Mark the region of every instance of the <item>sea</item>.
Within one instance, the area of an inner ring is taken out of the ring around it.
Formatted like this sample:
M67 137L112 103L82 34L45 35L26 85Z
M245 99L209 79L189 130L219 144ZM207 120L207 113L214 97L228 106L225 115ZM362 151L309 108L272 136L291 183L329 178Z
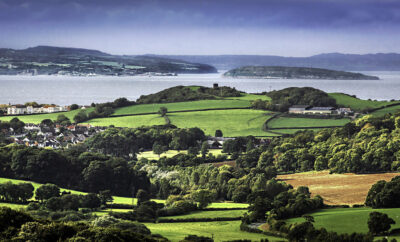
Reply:
M340 92L355 95L361 99L384 100L400 99L400 71L386 71L374 72L370 71L362 72L364 74L378 76L381 80L315 80L293 79L242 79L226 78L221 75L225 72L220 70L219 73L211 74L183 74L176 76L123 76L125 77L111 76L40 76L10 76L4 75L0 76L0 104L22 104L26 102L36 101L37 103L48 104L69 105L74 103L82 105L89 105L92 103L101 103L115 100L116 98L125 97L131 100L135 100L141 96L157 92L167 88L179 85L198 85L212 87L215 82L222 86L229 86L250 93L258 93L266 91L277 90L289 87L313 87L328 92Z

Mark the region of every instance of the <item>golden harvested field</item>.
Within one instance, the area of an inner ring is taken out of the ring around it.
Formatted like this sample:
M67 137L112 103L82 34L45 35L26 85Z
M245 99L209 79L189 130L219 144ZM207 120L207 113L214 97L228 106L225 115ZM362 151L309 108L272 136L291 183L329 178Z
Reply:
M400 175L400 173L361 174L346 173L342 174L329 174L329 171L323 171L319 172L309 172L284 175L279 175L277 178L290 184L296 188L299 186L308 186L313 196L318 194L323 197L326 204L333 205L337 205L346 204L350 205L357 204L363 204L369 190L373 184L380 180L390 180L394 177Z

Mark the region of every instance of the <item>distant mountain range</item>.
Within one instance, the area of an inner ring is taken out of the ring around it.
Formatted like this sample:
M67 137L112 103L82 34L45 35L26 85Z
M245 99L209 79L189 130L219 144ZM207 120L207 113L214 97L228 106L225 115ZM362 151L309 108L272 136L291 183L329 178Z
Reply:
M319 68L297 67L269 66L246 66L233 69L223 74L225 77L242 78L259 78L272 79L277 78L282 79L318 79L341 80L379 80L379 78L375 76L370 76L359 73L340 71Z
M21 50L7 49L0 49L0 74L5 75L28 74L34 75L39 74L52 75L56 74L61 75L138 75L142 74L157 75L173 75L177 73L214 73L218 71L212 66L205 64L190 63L190 62L161 57L151 56L112 55L97 50L43 46L35 47Z
M328 69L350 71L400 71L400 54L393 53L381 54L367 54L363 55L334 53L329 53L327 54L321 54L308 57L287 57L263 55L147 55L150 56L178 59L191 62L208 64L213 66L220 70L228 70L239 67L246 66L279 66L302 67L324 68Z

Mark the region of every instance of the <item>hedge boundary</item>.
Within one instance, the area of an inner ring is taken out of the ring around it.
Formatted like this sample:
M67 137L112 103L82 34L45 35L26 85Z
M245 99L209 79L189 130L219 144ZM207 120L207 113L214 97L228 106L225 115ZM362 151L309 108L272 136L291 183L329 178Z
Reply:
M235 221L240 220L242 219L241 215L240 217L225 217L207 218L189 218L175 219L159 218L157 221L157 223L173 223L192 222L205 222L224 221Z

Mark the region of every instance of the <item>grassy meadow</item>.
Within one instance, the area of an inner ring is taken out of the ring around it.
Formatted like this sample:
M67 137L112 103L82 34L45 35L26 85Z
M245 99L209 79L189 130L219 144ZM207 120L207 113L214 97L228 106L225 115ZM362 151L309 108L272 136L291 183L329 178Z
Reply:
M213 237L215 242L216 241L239 240L243 239L255 241L259 241L261 239L266 238L270 241L285 241L284 239L276 237L271 236L267 236L262 234L245 232L240 230L240 225L241 221L222 221L220 222L203 222L181 223L144 223L150 229L153 234L159 234L165 237L174 242L182 240L188 235L195 235L202 236Z
M354 233L352 232L367 233L368 231L368 227L367 223L368 219L370 213L375 211L388 214L393 220L397 223L391 227L392 229L396 228L396 229L400 228L400 208L382 209L375 209L364 207L362 208L339 208L323 209L313 213L308 214L313 216L315 221L313 225L317 228L325 227L328 231L332 231L340 233ZM306 221L302 217L285 220L290 223L300 223ZM396 239L400 238L398 235Z
M275 134L269 133L262 130L263 123L270 117L269 112L258 110L241 109L237 110L218 110L208 111L190 112L167 114L172 123L180 128L198 127L204 131L206 135L215 135L215 130L220 129L223 133L224 137L246 136L250 135L257 136L276 136Z
M383 116L386 114L390 113L394 114L395 113L400 112L400 105L397 106L389 107L378 110L371 113L371 115L378 117Z
M284 117L278 117L278 118L271 120L268 124L268 128L272 128L293 127L321 127L338 126L342 126L351 121L350 120L350 119L345 118L339 119L326 119L306 118ZM279 132L279 130L276 131Z
M210 211L199 211L193 212L189 214L174 216L163 217L163 218L174 219L180 219L199 218L216 218L221 217L226 218L237 217L244 216L242 215L248 211L245 209L243 210L230 210Z
M119 127L136 128L141 126L162 125L166 124L165 119L159 115L157 114L148 114L150 115L128 116L120 117L116 117L98 118L87 121L84 123L90 124L94 126L107 126L114 125L115 127Z
M169 112L174 111L197 110L211 109L232 108L245 108L250 107L250 102L247 100L233 100L223 99L221 100L205 100L184 102L168 103L146 104L142 104L129 106L116 109L113 115L123 115L136 114L158 112L161 107L166 107Z
M160 157L152 151L147 151L139 153L137 156L138 159L143 158L145 158L151 160L157 160L161 157L165 157L169 158L174 156L178 154L187 154L187 150L183 150L179 151L175 150L168 150L160 155ZM215 156L217 156L223 154L221 149L210 149L209 152ZM201 156L200 154L197 156ZM224 155L228 155L226 154L224 154Z
M342 105L348 107L349 107L354 110L358 111L369 108L376 108L384 106L389 104L396 103L400 103L400 101L385 101L365 100L360 99L341 93L329 93L329 97L330 96L335 99L338 105Z

